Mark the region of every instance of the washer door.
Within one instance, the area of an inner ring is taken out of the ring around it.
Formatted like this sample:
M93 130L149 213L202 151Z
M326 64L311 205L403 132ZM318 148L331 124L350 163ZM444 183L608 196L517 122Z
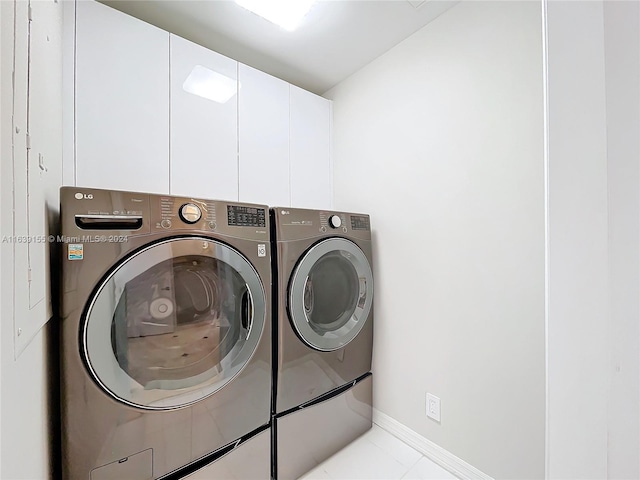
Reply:
M302 258L292 275L289 287L289 309L293 327L303 341L315 349L323 351L332 351L343 347L356 337L365 324L372 306L373 294L373 277L371 268L365 255L355 243L342 238L330 238L314 245Z
M82 326L82 342L86 363L98 384L117 400L144 409L171 409L191 404L214 393L232 380L248 362L256 349L264 328L266 315L265 294L258 274L246 258L229 246L205 237L182 237L155 243L129 257L104 278L90 301Z

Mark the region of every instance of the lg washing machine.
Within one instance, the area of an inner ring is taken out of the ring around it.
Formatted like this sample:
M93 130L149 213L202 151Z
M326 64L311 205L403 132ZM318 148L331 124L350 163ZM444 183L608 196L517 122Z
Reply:
M274 315L275 338L273 415L274 419L274 455L276 459L274 473L280 479L295 479L352 441L371 427L373 320L373 284L370 218L365 214L286 208L272 208L273 252L276 268L277 306Z
M64 479L137 480L181 477L222 457L220 476L236 479L228 469L243 450L251 461L240 466L242 478L264 479L270 477L271 325L271 282L269 213L267 206L150 194L69 187L61 188L61 235L64 242L62 267L61 336L62 467Z

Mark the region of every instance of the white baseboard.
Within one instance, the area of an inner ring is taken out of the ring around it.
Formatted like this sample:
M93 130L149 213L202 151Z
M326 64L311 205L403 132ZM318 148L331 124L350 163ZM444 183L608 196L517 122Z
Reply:
M494 480L490 476L486 474L434 443L387 415L373 408L373 422L418 451L442 467L463 480Z

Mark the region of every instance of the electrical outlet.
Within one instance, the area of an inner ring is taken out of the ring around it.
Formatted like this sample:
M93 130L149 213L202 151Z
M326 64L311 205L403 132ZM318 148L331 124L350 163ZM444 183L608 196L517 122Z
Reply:
M441 420L440 407L440 398L427 392L426 397L426 415L431 418L438 422L442 421Z

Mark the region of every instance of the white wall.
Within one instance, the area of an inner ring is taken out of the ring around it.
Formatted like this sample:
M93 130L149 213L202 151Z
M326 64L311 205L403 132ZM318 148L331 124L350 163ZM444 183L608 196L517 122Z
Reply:
M547 19L548 45L548 77L549 173L548 200L549 221L548 242L549 246L548 349L548 478L607 479L607 325L609 316L608 275L607 164L603 14L603 2L548 2Z
M4 241L0 246L0 365L1 390L0 421L2 425L1 462L0 479L44 479L51 478L56 458L54 450L58 433L52 424L58 416L54 397L57 391L57 364L50 350L50 342L56 337L53 333L57 327L54 322L38 332L23 351L14 348L15 312L28 310L28 305L13 303L29 297L22 285L14 281L14 245ZM26 164L14 161L11 143L17 139L14 152L24 144L26 110L27 20L27 2L0 1L0 30L2 37L0 56L1 89L0 128L1 147L0 168L0 233L1 237L14 235L14 222L24 222L23 218L14 219L14 191L19 178L21 184L26 182ZM47 72L45 86L37 94L41 99L48 92L54 92L53 104L58 103L58 107L51 110L31 112L40 116L30 124L44 125L51 134L60 125L61 117L60 96L54 93L61 88L61 66ZM47 25L48 39L41 38L50 45L55 45L61 33L60 16L60 5L51 0L34 4L33 31L42 32L43 21ZM42 67L43 52L47 52L47 62L52 60L47 48L39 49L39 43L35 39L32 43L32 72ZM59 178L61 166L61 151L47 156L46 163L52 178ZM14 94L11 78L14 62L15 43L16 87ZM21 131L14 134L12 114ZM32 131L36 141L41 142L44 135L38 135ZM33 84L43 85L33 79ZM45 319L35 319L41 324Z
M11 79L9 65L5 59L8 58L5 50L8 45L12 44L11 36L13 35L13 29L7 21L7 17L10 17L10 12L0 4L0 112L4 112L6 108L10 103L10 96L11 92L10 83ZM10 152L9 142L11 125L8 122L9 118L7 114L0 114L0 158L2 158ZM1 413L2 409L2 399L0 395L0 474L2 470L2 417ZM0 205L4 203L5 199L4 194L7 190L3 188L3 182L0 180ZM0 294L0 323L4 317L3 296ZM3 258L4 256L0 246L0 272L3 272ZM4 224L0 213L0 236L4 233ZM2 357L2 333L0 328L0 360ZM0 393L2 390L2 376L0 372ZM0 289L2 285L2 281L0 276Z
M640 164L640 5L636 2L554 2L547 4L549 165L549 214L548 419L548 478L638 478L640 474L640 263Z
M13 2L0 2L0 163L0 170L4 170L7 165L11 160L13 92L12 88L13 40L14 29L13 20ZM3 242L0 245L0 366L2 367L7 350L6 343L13 338L12 332L6 337L4 324L13 324L12 315L12 288L4 288L12 283L12 276L9 245ZM10 178L3 172L0 176L0 237L11 234L10 206L12 201ZM2 389L6 383L0 367L0 476L6 463L4 449L7 440L2 441L9 433L6 429L6 423L1 413L7 402Z
M334 178L335 208L373 213L376 289L376 318L374 356L374 401L375 407L487 474L497 478L542 478L544 474L545 394L543 100L541 2L462 2L327 93L334 102ZM442 419L440 425L425 416L425 395L427 391L441 397Z
M607 479L640 479L640 251L640 11L640 3L608 1L604 3L604 30L607 132L609 225L609 242L611 309L609 336L609 358L607 363L609 387L608 408L608 438Z

